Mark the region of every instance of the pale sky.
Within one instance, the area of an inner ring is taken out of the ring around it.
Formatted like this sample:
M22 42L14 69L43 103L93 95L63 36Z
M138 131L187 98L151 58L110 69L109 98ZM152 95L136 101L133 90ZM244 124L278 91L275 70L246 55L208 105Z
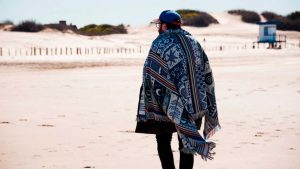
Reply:
M24 20L34 20L40 23L55 23L61 20L66 20L68 24L71 23L81 27L88 24L102 24L106 23L111 24L127 24L136 26L139 25L146 25L153 19L158 17L161 11L168 9L174 10L181 9L193 9L208 12L221 12L232 9L242 9L253 10L257 12L270 11L283 15L293 12L300 9L300 0L82 0L78 1L74 0L0 0L0 22L7 20L11 20L16 24Z

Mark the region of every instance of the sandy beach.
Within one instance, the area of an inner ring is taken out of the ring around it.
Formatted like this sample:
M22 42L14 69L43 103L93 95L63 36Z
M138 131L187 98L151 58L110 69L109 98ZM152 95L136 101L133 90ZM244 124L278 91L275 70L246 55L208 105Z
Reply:
M86 168L109 169L149 169L160 168L160 163L156 148L155 135L134 134L139 89L142 78L142 68L146 53L141 55L95 56L40 56L30 57L4 56L0 58L0 169L7 169L77 169ZM280 50L259 48L229 51L207 51L215 77L217 101L222 129L212 139L217 143L215 160L204 162L200 156L196 156L194 168L217 169L298 169L300 165L300 103L300 48L285 48ZM208 28L187 28L192 34L196 34L200 41L203 34L214 40L210 45L235 41L249 43L255 38L258 28L253 25L238 22L236 17L232 18L219 14L214 15L223 19L221 25L214 25ZM112 35L92 40L82 39L86 44L91 46L95 45L112 46L116 40L119 46L131 46L137 43L146 46L151 44L151 40L155 37L156 32L140 34L142 28L132 28L128 35ZM0 38L0 45L8 47L15 45L23 47L29 44L22 37L30 35L24 33L0 32L8 38ZM55 37L52 43L64 38L63 44L74 40L74 47L79 43L80 37L68 34L61 36L53 32L49 37ZM174 133L172 147L177 168L179 157L177 137ZM40 42L47 43L39 36L47 36L47 32L33 35L29 46ZM296 42L300 36L299 32L286 32L292 43ZM231 22L241 26L234 31L221 29ZM242 32L245 28L253 31L248 33ZM126 39L133 42L127 44ZM140 43L137 39L144 39Z

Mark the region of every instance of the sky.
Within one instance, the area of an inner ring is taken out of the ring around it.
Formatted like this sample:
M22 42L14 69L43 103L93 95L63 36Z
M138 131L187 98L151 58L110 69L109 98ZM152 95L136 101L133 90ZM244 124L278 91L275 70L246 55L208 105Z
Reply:
M297 10L300 11L300 0L82 0L78 1L74 0L0 0L0 22L7 20L13 21L16 24L25 20L35 20L35 21L43 24L50 23L56 23L60 20L66 20L69 25L71 23L81 27L88 24L111 24L115 25L120 24L131 25L135 26L146 25L152 20L158 17L161 11L168 9L172 10L183 9L191 9L209 12L222 12L233 9L242 9L253 10L257 12L270 11L275 12L282 15L286 15Z

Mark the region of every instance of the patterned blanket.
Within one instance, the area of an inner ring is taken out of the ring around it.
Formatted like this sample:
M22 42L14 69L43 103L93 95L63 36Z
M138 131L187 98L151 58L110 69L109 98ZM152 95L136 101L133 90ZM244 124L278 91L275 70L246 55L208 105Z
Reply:
M154 41L152 45L148 56L145 62L143 72L143 83L140 95L137 122L145 122L152 120L159 122L169 122L174 124L177 132L182 141L184 148L180 151L193 154L200 154L203 159L213 159L214 152L212 150L216 147L215 143L207 140L218 130L221 128L219 122L214 88L215 88L212 72L206 55L198 42L187 32L181 29L170 30L158 36ZM198 132L196 124L196 120L203 119L200 117L204 117L204 128L203 132L204 138Z

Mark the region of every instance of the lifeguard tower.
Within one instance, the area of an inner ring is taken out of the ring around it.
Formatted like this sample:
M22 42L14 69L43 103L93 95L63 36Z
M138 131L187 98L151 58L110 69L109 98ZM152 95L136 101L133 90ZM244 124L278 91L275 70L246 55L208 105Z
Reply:
M256 23L259 25L259 33L258 40L255 42L253 42L253 48L255 48L255 44L257 44L258 49L259 48L259 44L262 43L264 44L268 42L269 46L268 48L274 48L281 49L281 43L287 44L286 43L286 35L277 35L276 32L278 22L272 21L268 21L270 22L260 22Z

